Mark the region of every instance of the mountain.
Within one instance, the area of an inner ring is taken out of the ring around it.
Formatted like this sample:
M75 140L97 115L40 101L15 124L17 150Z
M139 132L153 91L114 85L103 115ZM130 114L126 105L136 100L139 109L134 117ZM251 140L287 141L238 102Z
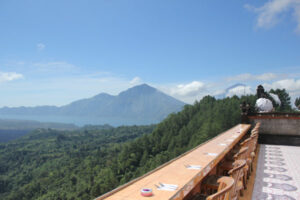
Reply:
M78 125L93 124L101 124L122 125L158 123L170 113L179 111L184 107L185 103L167 95L156 89L146 84L142 84L131 88L122 92L116 96L110 95L105 93L101 93L91 98L83 99L76 101L64 106L59 107L53 106L23 107L11 108L5 107L0 109L0 118L34 120L67 123L74 123Z
M80 128L73 124L53 123L44 123L36 121L30 120L18 120L4 119L0 119L0 130L32 130L41 128L44 129L66 130L75 130Z

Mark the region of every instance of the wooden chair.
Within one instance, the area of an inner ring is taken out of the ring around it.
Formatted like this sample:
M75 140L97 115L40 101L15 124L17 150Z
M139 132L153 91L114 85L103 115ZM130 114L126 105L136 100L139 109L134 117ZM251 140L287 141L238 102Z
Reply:
M257 135L258 137L259 131L251 131L251 137L253 135Z
M236 200L239 198L239 194L243 194L242 192L244 188L243 180L244 174L244 168L246 165L246 160L236 160L234 163L234 168L229 171L228 173L234 180L234 185L232 190L232 194L231 196L232 200Z
M233 164L235 160L246 160L248 151L248 147L243 147L237 152L239 153L237 153L233 156L234 160L233 162L227 161L226 161L222 163L221 162L220 168L226 171L228 171L232 169L233 168Z
M251 147L251 154L252 160L255 156L256 148L257 148L258 138L258 134L251 134L250 138L251 136L251 140L252 138L250 149Z
M251 136L240 143L240 148L238 152L234 155L234 160L242 159L246 160L247 163L244 169L245 174L244 175L244 186L246 190L247 177L248 179L252 170L252 161L254 160L258 137L259 132L260 122L257 122L253 130L251 132ZM221 168L225 170L226 171L228 171L233 168L232 167L233 161L227 160L229 161L225 161L222 165Z
M252 161L254 160L256 147L257 146L258 130L260 123L257 123L255 127L257 129L256 130L252 132L251 136L240 143L240 148L238 152L234 154L234 156L230 155L224 160L219 164L216 175L210 175L205 178L203 182L203 189L207 191L207 192L216 191L217 189L217 181L221 174L223 175L227 175L230 170L234 168L234 162L237 160L246 160L246 164L243 168L243 174L242 178L243 188L246 189L247 187L247 180L249 177L253 167L252 166Z
M251 134L257 133L258 135L259 131L259 126L255 126L251 131Z
M253 159L255 156L255 155L258 139L259 133L259 129L261 124L259 121L252 130L251 132L251 136L249 136L253 139L252 143L252 147L253 147L251 150Z
M247 161L247 160L249 153L249 147L242 147L239 151L239 152L234 155L234 162L223 162L219 168L223 171L223 174L228 174L230 170L234 168L234 165L235 161L239 160L243 160ZM246 190L247 186L247 179L248 175L249 167L246 161L246 164L243 169L244 170L243 177L243 186Z
M217 193L213 194L209 196L206 196L202 194L196 194L191 200L227 200L231 200L232 192L233 192L232 189L234 185L235 182L233 178L232 177L228 177L224 176L224 177L219 178L217 182L218 182L218 189Z
M258 138L259 132L257 131L252 131L250 136L257 136Z
M259 128L261 126L261 122L257 122L255 125L255 128Z
M227 154L225 158L226 161L224 162L228 161L232 163L234 162L233 156L237 153L238 153L241 148L242 146L243 148L243 143L245 142L241 142L240 145L236 145L230 152L230 153ZM258 130L260 125L260 122L257 122L255 126L251 132L251 135L258 134ZM244 138L245 139L244 141L248 139L246 138L248 137Z
M260 128L261 124L260 122L257 122L254 126L252 130L258 130Z
M228 175L229 171L235 168L235 163L238 160L247 160L248 147L244 147L240 149L240 150L234 157L234 162L229 162L231 161L221 163L219 167L218 171L222 171L222 175ZM209 193L217 190L218 186L217 181L221 176L217 174L218 175L208 175L203 181L202 186L205 191L209 194ZM247 175L249 168L246 162L246 165L243 166L243 170L244 172L242 178L243 188L246 189L247 179Z
M250 137L254 139L254 147L255 147L253 151L254 152L256 152L257 143L259 134L259 129L255 129L257 130L252 130L251 132L251 136Z
M258 123L260 122L256 123L255 127L251 130L253 131L258 131L260 127L260 123Z
M246 154L246 158L245 158L247 162L247 164L249 167L249 168L248 172L247 177L249 177L252 169L252 160L253 160L251 155L253 151L253 147L255 140L254 142L254 138L250 137L249 138L245 140L240 144L242 148L245 147L249 148L248 149L246 153L244 154Z
M238 153L234 156L235 162L238 160L245 160L246 162L246 164L243 168L243 173L244 171L242 178L243 188L246 189L247 189L247 179L249 171L249 166L247 161L249 153L249 147L242 147ZM234 163L233 164L234 166Z

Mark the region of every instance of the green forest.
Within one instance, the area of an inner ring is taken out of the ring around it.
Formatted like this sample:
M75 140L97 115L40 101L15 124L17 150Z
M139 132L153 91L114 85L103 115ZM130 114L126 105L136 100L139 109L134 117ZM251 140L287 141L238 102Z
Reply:
M92 199L149 171L226 130L240 123L240 105L244 100L254 106L257 96L251 95L240 97L235 96L217 100L209 95L191 105L185 105L181 112L171 114L159 124L146 126L123 126L115 128L109 126L96 128L92 126L73 131L59 131L51 129L39 129L17 140L8 143L0 144L0 199L15 200L43 200L50 199L59 200Z

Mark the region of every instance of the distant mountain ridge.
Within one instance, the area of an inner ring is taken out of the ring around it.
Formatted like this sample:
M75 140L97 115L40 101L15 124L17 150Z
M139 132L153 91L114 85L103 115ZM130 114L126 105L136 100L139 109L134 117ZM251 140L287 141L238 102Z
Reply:
M20 120L4 119L0 119L0 143L3 142L8 142L8 141L16 139L25 135L29 133L35 129L53 129L63 131L68 131L80 129L79 128L73 124L53 123L40 122L36 121L28 120Z
M64 130L75 130L80 128L73 124L54 123L44 123L36 121L30 120L18 120L4 119L0 119L0 130L32 130L40 128L47 129Z
M61 107L52 106L22 107L11 108L5 107L0 109L0 118L21 119L45 121L69 123L74 123L78 125L93 124L103 124L107 123L113 125L147 124L160 122L163 119L170 113L180 111L186 104L146 84L142 84L128 89L115 96L105 93L101 93L93 97L76 101Z

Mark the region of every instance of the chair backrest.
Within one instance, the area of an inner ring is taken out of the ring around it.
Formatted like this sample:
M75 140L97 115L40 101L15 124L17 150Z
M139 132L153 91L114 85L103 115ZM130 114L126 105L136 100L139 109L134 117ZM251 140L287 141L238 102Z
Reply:
M240 144L241 148L246 147L248 147L251 141L251 138L248 138L246 139L242 142Z
M260 127L261 123L260 125L260 122L256 123L256 124L252 131L258 131Z
M242 179L243 175L243 169L246 164L246 160L236 160L233 164L234 168L229 171L228 174L234 179L234 183L232 191L232 197L236 197L238 195L237 186L238 186L238 182Z
M239 151L239 152L234 155L234 160L246 160L248 155L248 149L250 148L246 147L242 147Z
M251 134L251 136L249 138L245 140L241 143L240 142L241 147L246 147L250 148L248 150L247 157L250 157L251 153L255 151L257 145L258 135L256 134Z
M251 136L250 136L254 141L253 140L254 145L254 149L255 149L257 144L259 132L259 129L260 123L257 123L256 127L251 131Z
M258 131L253 131L252 129L251 133L251 137L253 135L258 135L259 134Z
M228 177L224 176L224 177L219 178L217 182L219 183L218 190L218 192L214 194L207 197L206 200L229 200L231 199L231 195L232 189L234 185L234 179L232 177Z
M257 134L258 136L259 132L258 130L252 130L251 133L251 135Z
M248 149L246 153L244 154L246 154L246 158L250 158L251 157L251 153L253 150L253 144L254 146L253 142L254 142L253 138L250 137L248 138L242 142L240 143L241 147L242 148L247 147Z
M250 136L251 140L251 146L250 149L251 147L251 152L255 151L257 145L258 137L258 136L259 135L255 134Z

